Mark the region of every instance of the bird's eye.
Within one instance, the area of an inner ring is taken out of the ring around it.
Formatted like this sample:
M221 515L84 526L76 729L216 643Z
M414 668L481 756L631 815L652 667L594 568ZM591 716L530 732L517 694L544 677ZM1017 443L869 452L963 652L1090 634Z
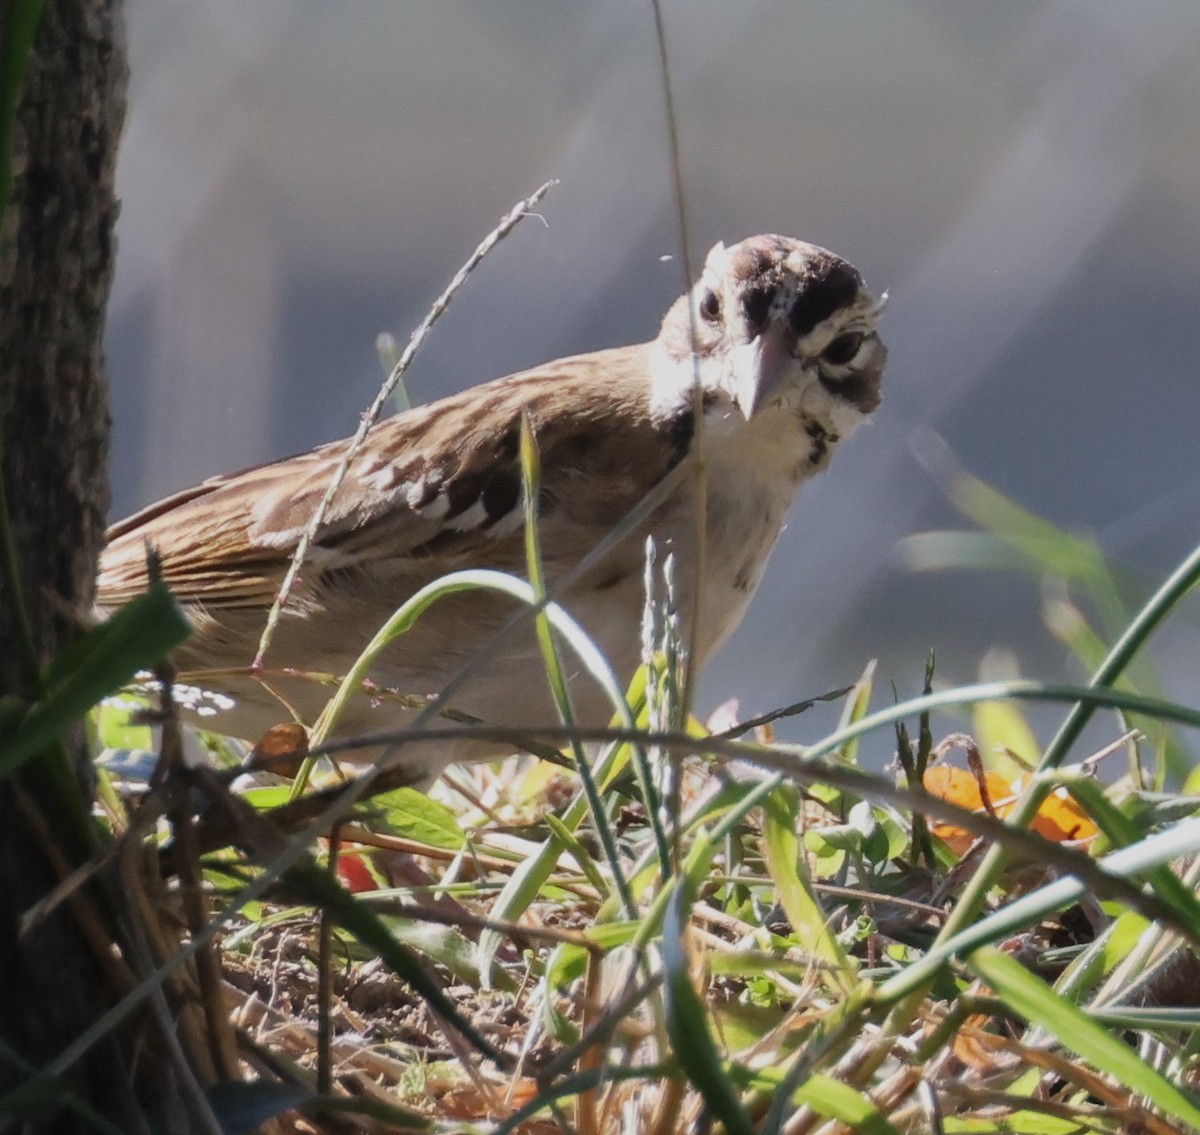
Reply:
M719 319L721 308L720 299L713 290L707 289L700 303L700 311L703 317L710 322Z
M845 332L833 339L820 355L821 361L829 365L837 367L845 366L851 363L859 352L865 338L864 332L860 331Z

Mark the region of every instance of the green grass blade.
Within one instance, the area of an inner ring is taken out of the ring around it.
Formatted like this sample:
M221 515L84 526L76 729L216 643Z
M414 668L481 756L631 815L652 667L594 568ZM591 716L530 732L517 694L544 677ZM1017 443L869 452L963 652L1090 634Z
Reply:
M31 707L13 733L0 741L0 780L9 776L24 762L59 738L104 697L130 682L136 673L158 663L187 638L191 629L167 587L155 583L144 593L73 643L48 673L45 698Z
M420 589L401 606L376 634L357 660L324 710L313 732L311 747L315 749L327 738L351 698L359 694L377 657L394 639L408 631L434 603L451 595L470 590L491 590L506 594L530 607L539 607L539 601L528 583L503 572L486 569L467 569L446 575ZM598 682L625 725L633 729L634 720L615 674L610 665L580 625L559 605L553 602L544 604L546 614L555 630L572 648L586 672ZM418 724L429 719L420 715Z
M941 438L933 436L924 452L924 461L956 507L982 529L1005 543L1034 570L1079 582L1085 586L1114 634L1126 621L1118 584L1096 543L1062 531L1051 522L1031 512L966 470Z
M576 720L567 679L563 669L548 610L546 586L538 532L537 511L540 477L540 460L530 421L526 415L521 422L520 446L525 524L526 565L531 589L535 600L535 626L545 671L560 719L569 730L575 728ZM611 826L583 744L573 736L570 746L592 815L594 826L627 917L636 917L636 909Z
M676 888L665 918L663 941L665 1023L674 1054L692 1085L701 1095L713 1116L730 1135L755 1135L754 1127L724 1066L710 1033L707 1012L691 983L689 958L684 939L691 903L686 887Z
M1005 680L955 687L914 698L875 712L854 723L838 729L814 744L803 746L775 745L777 751L794 753L809 762L839 751L850 740L920 713L972 705L978 702L1008 698L1037 701L1074 703L1085 702L1093 708L1107 708L1138 713L1200 729L1200 710L1170 702L1109 688L1019 680Z
M1200 1107L1185 1093L1142 1060L1135 1050L1008 955L991 947L973 952L966 960L969 967L998 994L1009 1008L1054 1037L1066 1047L1135 1092L1145 1097L1172 1117L1194 1129L1200 1129Z
M1090 888L1075 876L1067 876L1005 904L992 914L960 930L956 934L940 938L924 957L878 987L877 996L883 1002L900 1000L915 992L954 956L961 956L986 944L998 941L1091 893ZM1107 874L1120 878L1135 878L1171 860L1200 850L1200 819L1184 820L1168 830L1146 838L1135 845L1110 854L1100 862ZM1181 925L1198 926L1195 899L1189 896L1188 913L1177 913Z
M543 820L564 849L576 862L582 872L599 894L604 895L610 890L608 884L598 869L583 842L552 813L547 813Z
M827 917L813 890L803 863L797 831L800 795L794 786L785 784L780 786L763 801L764 819L763 839L769 873L775 886L775 894L788 918L797 939L806 953L827 963L840 978L845 992L852 981L852 970L845 953L830 930Z
M1115 849L1135 846L1143 837L1143 832L1108 799L1101 784L1094 779L1083 777L1070 780L1066 787ZM1144 875L1147 881L1161 897L1181 910L1196 902L1195 893L1185 885L1169 864L1149 869Z
M678 876L657 892L651 905L641 916L634 946L641 950L660 932L671 902L680 886L692 885L697 888L709 875L713 861L727 835L782 782L778 778L772 777L754 784L738 785L728 794L729 804L710 832L700 827L693 833L693 841Z
M839 720L838 729L845 729L866 718L872 692L876 665L874 661L868 664L848 695ZM851 764L857 763L858 747L856 736L843 747L842 754L845 760Z
M814 1073L794 1094L798 1100L820 1114L845 1124L854 1132L863 1135L898 1135L896 1129L869 1099L848 1085L828 1076Z
M1099 702L1097 695L1102 692L1112 697L1116 692L1111 688L1150 636L1200 580L1200 547L1197 547L1171 575L1135 617L1091 679L1087 693L1076 700L1064 722L1046 750L1038 767L1039 773L1060 767L1090 720ZM975 920L1008 860L1007 849L996 844L988 852L972 878L939 936L939 942L945 942ZM1018 800L1011 817L1012 824L1026 825L1031 822L1044 796L1044 790L1035 785ZM1169 719L1166 712L1151 712L1151 716Z
M1200 581L1200 547L1197 547L1166 581L1138 613L1093 676L1088 688L1095 689L1111 687L1124 671L1147 640L1182 600ZM1042 768L1052 768L1060 766L1094 713L1095 704L1081 701L1073 709L1046 751Z
M557 837L552 836L544 842L536 853L516 868L498 895L488 916L495 921L516 923L534 901L555 868L562 846ZM505 936L496 930L484 929L480 934L476 950L477 965L487 988L493 958L505 940Z
M536 897L552 873L563 847L554 836L541 845L537 852L518 867L500 892L491 913L493 918L514 923ZM595 769L596 780L605 785L628 757L628 748L623 745L610 745L603 751ZM587 800L581 795L577 795L558 818L566 831L574 832L588 813ZM480 959L480 970L486 974L490 958L501 945L504 938L495 931L486 930L481 933L477 949Z
M381 918L366 904L349 893L325 870L308 860L296 864L283 873L282 880L298 901L318 907L331 915L337 923L380 957L394 972L411 986L439 1014L449 1022L482 1053L504 1067L504 1056L464 1018L439 985L428 974L413 954L396 941Z

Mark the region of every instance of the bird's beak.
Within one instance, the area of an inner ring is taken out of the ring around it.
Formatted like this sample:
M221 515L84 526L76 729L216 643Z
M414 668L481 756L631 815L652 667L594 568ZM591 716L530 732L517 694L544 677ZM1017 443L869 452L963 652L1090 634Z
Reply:
M735 402L748 422L768 402L797 362L790 352L789 329L782 321L770 321L761 334L733 349L730 356L732 387Z

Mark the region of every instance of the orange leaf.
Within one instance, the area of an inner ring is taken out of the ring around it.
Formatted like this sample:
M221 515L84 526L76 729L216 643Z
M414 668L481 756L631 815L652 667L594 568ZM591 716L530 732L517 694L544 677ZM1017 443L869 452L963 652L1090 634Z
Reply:
M1072 840L1089 840L1098 835L1099 829L1066 788L1059 785L1041 804L1032 826L1033 830L1044 837L1058 842ZM1019 778L1012 786L1013 794L1019 793L1023 786Z
M930 793L969 811L980 812L985 810L979 782L974 774L966 770L948 765L941 765L926 771L924 778L924 788ZM963 855L974 840L974 835L957 825L936 820L930 826L931 833L947 844L956 855ZM1011 796L1009 784L996 772L985 772L984 781L990 801L995 809L997 802Z
M1031 825L1032 829L1043 837L1057 842L1092 839L1099 830L1065 788L1059 786L1043 801ZM960 807L976 812L986 811L979 781L970 771L946 765L927 770L923 784L928 792ZM995 814L1002 820L1010 816L1022 787L1021 780L1010 782L998 773L989 771L984 774L983 784ZM963 855L975 838L968 831L952 823L936 821L929 826L932 834L947 844L956 855Z

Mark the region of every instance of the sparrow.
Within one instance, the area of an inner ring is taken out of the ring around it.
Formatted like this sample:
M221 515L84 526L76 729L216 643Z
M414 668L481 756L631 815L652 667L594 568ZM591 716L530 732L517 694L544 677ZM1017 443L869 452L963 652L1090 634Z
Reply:
M146 544L157 550L164 577L188 615L195 633L176 653L181 679L210 693L204 727L252 742L281 721L312 723L364 646L395 609L422 586L456 569L485 567L525 575L520 434L523 419L531 425L542 465L536 509L547 588L593 638L623 680L639 665L645 538L674 555L682 636L702 665L739 625L799 487L828 466L834 451L877 407L887 351L876 329L881 305L852 265L824 248L778 235L760 235L709 251L699 281L672 305L653 341L559 359L401 413L371 428L311 545L260 671L250 667L264 623L300 538L346 451L346 441L210 480L154 504L110 528L98 580L98 606L111 610L146 588ZM401 729L414 719L413 697L437 693L517 611L516 601L493 593L463 592L438 602L382 654L366 688L340 720L338 736ZM558 723L534 632L527 623L452 695L454 708L485 722L528 731ZM472 740L414 746L400 754L415 781L432 779L448 764L510 753L513 746ZM695 475L679 475L652 513L581 574L578 565L644 497L701 454L705 491ZM604 726L612 708L587 676L572 675L572 697L580 725ZM706 508L705 524L697 525L698 501Z

